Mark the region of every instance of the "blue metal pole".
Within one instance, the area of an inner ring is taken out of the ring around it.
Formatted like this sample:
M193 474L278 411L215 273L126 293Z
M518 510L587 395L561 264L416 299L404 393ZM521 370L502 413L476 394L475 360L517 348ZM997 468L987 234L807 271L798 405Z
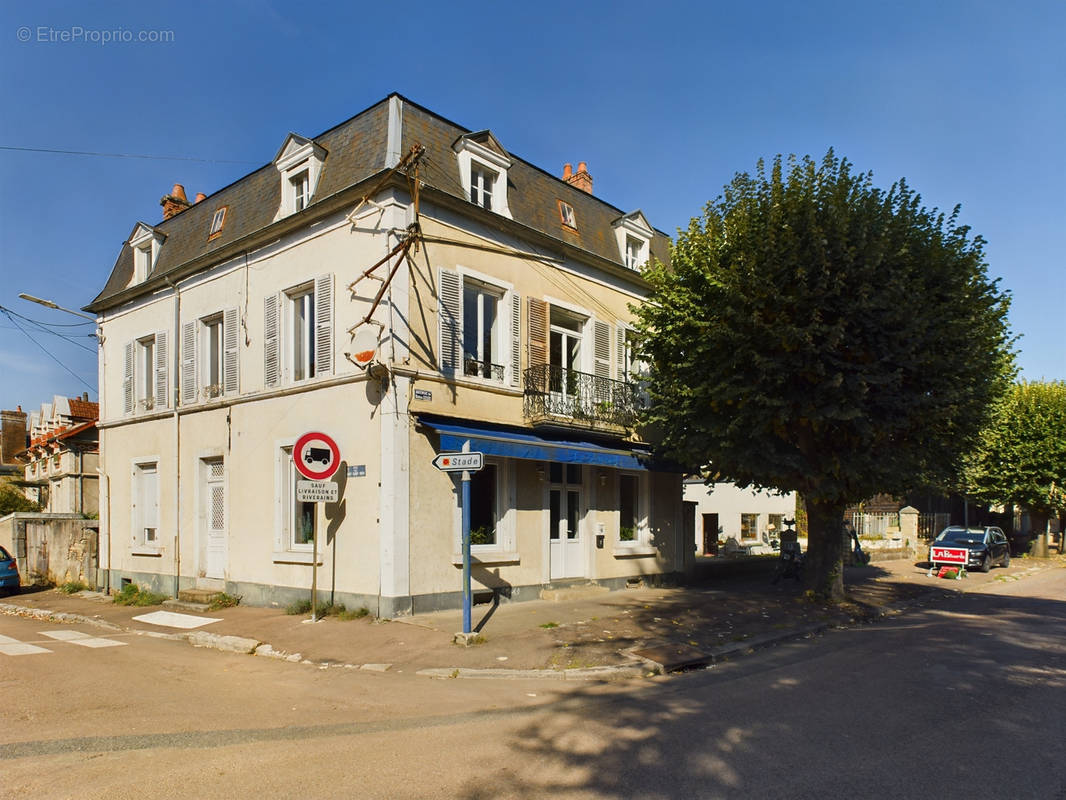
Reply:
M470 525L470 471L462 471L462 522L463 592L463 633L471 633L471 608L472 604L471 581L471 548Z

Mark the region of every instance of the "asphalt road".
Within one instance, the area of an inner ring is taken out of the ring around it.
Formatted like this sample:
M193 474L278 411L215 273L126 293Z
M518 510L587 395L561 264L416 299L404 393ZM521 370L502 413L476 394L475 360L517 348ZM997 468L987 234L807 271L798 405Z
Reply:
M143 798L183 797L566 798L1042 798L1066 800L1066 714L1066 569L1051 569L1017 582L991 582L975 592L872 624L760 651L708 670L677 676L609 685L457 680L327 669L191 648L183 643L0 617L0 699L0 797ZM44 634L71 629L125 644L88 646ZM12 641L48 650L15 656L2 652Z

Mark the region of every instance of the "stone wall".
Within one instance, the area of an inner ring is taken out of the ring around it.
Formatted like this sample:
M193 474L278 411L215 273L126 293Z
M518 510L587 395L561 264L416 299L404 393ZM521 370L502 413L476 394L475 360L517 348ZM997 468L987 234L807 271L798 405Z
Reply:
M59 585L69 582L82 582L93 588L97 585L98 561L98 521L85 519L75 514L50 514L16 513L0 519L0 543L16 557L23 586L42 581Z

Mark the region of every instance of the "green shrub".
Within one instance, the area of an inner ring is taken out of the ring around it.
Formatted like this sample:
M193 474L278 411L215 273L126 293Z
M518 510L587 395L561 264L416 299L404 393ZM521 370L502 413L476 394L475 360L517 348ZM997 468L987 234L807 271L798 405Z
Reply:
M233 596L223 592L216 595L208 607L208 610L214 611L237 606L240 602L241 596Z
M125 585L120 592L114 596L113 602L120 605L140 607L158 605L167 599L167 595L154 593L147 590L143 590L133 583Z
M81 591L89 590L93 588L80 581L69 581L56 588L61 592L70 595L76 594Z
M348 610L344 604L334 604L322 602L316 607L316 617L321 618L329 616L342 620L351 620L363 618L369 616L369 610L365 607ZM311 610L311 603L309 599L303 599L295 602L286 607L286 613L290 615L298 615L309 614Z

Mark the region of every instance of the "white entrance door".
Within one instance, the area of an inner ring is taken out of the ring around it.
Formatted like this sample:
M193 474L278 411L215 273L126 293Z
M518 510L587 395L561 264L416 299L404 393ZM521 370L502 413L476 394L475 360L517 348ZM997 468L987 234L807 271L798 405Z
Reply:
M551 464L552 484L549 490L549 520L550 579L581 577L585 571L585 563L581 521L582 517L580 481L581 465L566 465L565 471L562 464Z
M204 461L204 487L203 496L205 505L204 512L205 536L205 578L224 578L227 565L227 545L225 507L224 461L220 460Z

